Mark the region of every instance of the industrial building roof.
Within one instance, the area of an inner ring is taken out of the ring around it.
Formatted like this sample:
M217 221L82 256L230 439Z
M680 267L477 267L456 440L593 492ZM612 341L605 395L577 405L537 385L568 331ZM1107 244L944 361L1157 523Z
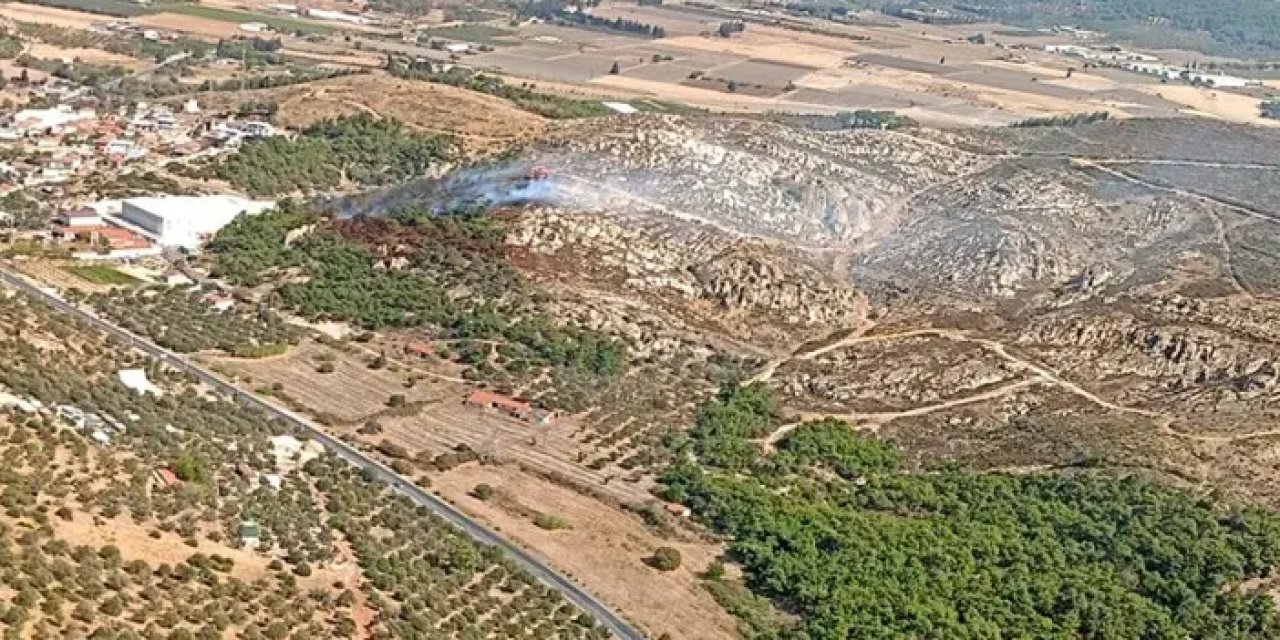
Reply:
M257 201L233 195L209 195L207 196L172 196L131 198L124 200L125 203L167 220L216 220L221 218L227 221L243 212L258 213L275 205L273 201Z

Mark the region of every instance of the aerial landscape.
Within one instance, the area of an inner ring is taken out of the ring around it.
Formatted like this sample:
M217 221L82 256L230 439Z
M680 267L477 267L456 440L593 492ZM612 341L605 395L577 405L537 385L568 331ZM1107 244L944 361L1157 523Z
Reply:
M1280 639L1280 6L1269 0L991 0L979 4L918 0L311 0L26 0L0 2L0 493L0 634L6 639L605 639Z

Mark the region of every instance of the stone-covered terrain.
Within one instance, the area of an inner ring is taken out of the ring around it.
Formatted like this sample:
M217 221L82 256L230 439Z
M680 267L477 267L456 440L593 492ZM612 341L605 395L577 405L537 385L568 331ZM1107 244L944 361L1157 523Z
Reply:
M676 374L691 361L733 362L743 379L768 381L797 419L830 414L900 441L923 462L955 458L984 468L1033 469L1085 463L1153 473L1167 480L1243 494L1280 506L1272 481L1280 454L1280 417L1275 409L1278 376L1280 209L1270 196L1280 190L1280 137L1266 131L1193 121L1110 122L1066 128L822 133L759 121L645 116L576 123L555 129L532 156L552 171L557 193L536 207L520 211L508 240L522 269L553 290L563 313L629 337L645 366ZM704 377L669 394L676 414L715 386Z

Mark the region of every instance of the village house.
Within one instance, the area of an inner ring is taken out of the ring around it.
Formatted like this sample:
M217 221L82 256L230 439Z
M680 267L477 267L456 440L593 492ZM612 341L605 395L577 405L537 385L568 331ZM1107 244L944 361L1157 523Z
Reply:
M171 488L183 483L172 470L166 467L161 467L154 470L152 476L153 480L159 485L166 488Z
M260 543L261 530L259 525L256 521L250 520L245 520L240 523L239 532L239 538L243 546L248 549L256 549Z
M483 409L496 410L512 417L528 422L537 426L547 426L554 420L555 415L554 411L536 408L530 404L504 395L482 390L477 390L468 395L464 402L468 406Z

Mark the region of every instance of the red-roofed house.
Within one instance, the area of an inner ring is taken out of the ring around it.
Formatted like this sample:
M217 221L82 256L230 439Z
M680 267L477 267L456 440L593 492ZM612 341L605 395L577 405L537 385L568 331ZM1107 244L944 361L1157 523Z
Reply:
M153 478L160 484L165 487L173 487L181 484L182 482L173 471L164 467L156 469L153 473Z
M465 403L469 406L488 409L496 409L515 417L523 419L529 415L532 410L531 404L502 395L483 390L478 390L473 392L466 398Z

